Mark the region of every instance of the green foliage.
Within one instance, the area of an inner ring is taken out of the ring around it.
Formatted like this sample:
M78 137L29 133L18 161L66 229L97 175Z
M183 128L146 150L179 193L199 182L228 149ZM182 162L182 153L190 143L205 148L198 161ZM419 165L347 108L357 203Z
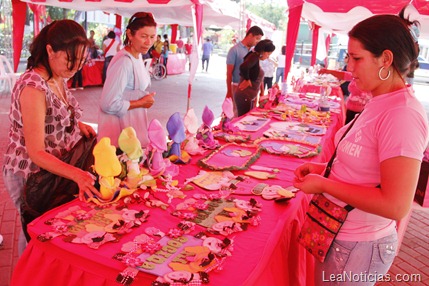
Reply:
M278 4L274 4L265 2L266 3L259 3L255 4L249 3L246 4L246 9L259 16L274 24L278 30L285 30L286 24L286 7Z

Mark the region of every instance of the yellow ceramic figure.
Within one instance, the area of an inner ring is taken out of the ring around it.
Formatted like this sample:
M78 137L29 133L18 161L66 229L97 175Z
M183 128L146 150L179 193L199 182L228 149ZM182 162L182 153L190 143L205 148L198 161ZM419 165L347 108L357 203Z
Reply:
M126 155L125 159L127 167L127 186L130 188L137 188L140 180L142 175L140 170L139 161L143 154L141 143L137 137L136 133L133 127L128 127L123 129L118 139L118 143L119 147Z
M94 148L93 153L95 159L94 168L99 176L100 190L103 200L111 200L115 192L119 185L120 180L116 179L115 181L115 176L118 176L121 172L121 165L116 155L116 148L110 144L110 138L104 137L98 142Z

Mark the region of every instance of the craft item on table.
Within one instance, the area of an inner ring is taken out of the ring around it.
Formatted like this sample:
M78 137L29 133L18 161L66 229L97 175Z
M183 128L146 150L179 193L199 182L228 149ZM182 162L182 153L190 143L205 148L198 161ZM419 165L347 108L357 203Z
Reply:
M310 144L309 142L301 141L285 138L260 138L253 143L259 145L262 150L269 153L273 154L282 155L290 155L295 156L299 158L304 158L314 156L320 153L320 145L316 144Z
M185 164L189 163L191 158L187 152L181 149L181 144L186 138L185 130L183 122L179 112L177 112L170 116L167 122L166 127L169 134L169 138L173 141L170 142L167 155L170 161L176 164Z
M207 149L215 149L219 147L219 145L218 141L214 139L213 133L213 129L211 126L214 120L214 115L212 111L206 106L205 107L203 111L202 118L203 122L201 126L198 130L196 136L196 137L199 141L199 145L204 148Z
M127 263L126 259L134 258L132 259L139 262L134 265L128 265L136 268L141 271L153 274L159 276L163 276L173 271L188 271L192 273L197 273L201 271L207 272L214 269L220 265L221 260L210 258L208 255L212 253L209 247L202 245L203 241L187 234L174 238L164 236L156 242L152 241L140 243L134 241L137 245L136 250L125 254L124 253L114 256L121 261Z
M287 130L279 130L275 128L270 128L263 133L263 136L267 138L277 138L281 139L282 138L286 138L292 141L304 143L305 144L316 145L320 144L322 137L320 136L314 136L296 132ZM256 141L259 140L258 138Z
M169 206L168 204L158 199L152 194L152 195L154 198L155 199L150 199L151 194L150 192L146 192L143 197L144 202L147 207L158 207L164 210L166 210Z
M235 207L225 207L224 211L215 216L215 220L218 222L229 221L236 222L242 224L248 224L254 226L259 226L261 219L259 215L262 206L254 199L252 197L249 201L238 199L233 199ZM241 227L246 230L246 227L242 225Z
M225 132L233 132L237 131L237 128L232 124L232 120L234 117L234 110L233 103L231 98L225 98L225 99L222 105L222 112L223 110L221 121L221 129Z
M258 184L252 192L256 195L261 195L263 199L269 200L273 200L282 198L285 199L290 199L294 197L295 197L295 193L298 189L289 187L285 188L281 186L277 185Z
M229 133L222 131L216 131L212 134L214 134L214 138L219 139L221 139L227 142L245 143L251 139L251 136L248 134L241 133L239 132Z
M153 282L152 282L151 286L199 286L203 284L209 284L209 274L205 272L192 273L187 271L174 271L164 275L163 277L159 277Z
M124 152L119 158L121 162L125 162L127 171L126 173L126 177L123 181L129 189L133 189L137 188L142 176L147 174L149 170L140 168L139 162L142 161L143 152L141 144L139 140L133 127L127 127L121 131L118 141L119 148Z
M148 128L148 132L149 144L147 148L147 165L150 171L150 174L155 177L159 176L165 173L174 176L178 175L179 169L177 165L171 164L170 160L163 158L163 154L167 149L166 135L164 130L161 124L157 119L153 119L150 123Z
M270 124L271 129L276 129L282 131L284 130L293 131L297 133L301 133L309 135L320 136L327 134L326 133L326 129L328 129L324 126L312 124L297 122L288 121L285 121L281 122L274 122Z
M198 121L197 117L193 108L190 108L185 115L183 121L186 131L186 138L182 145L183 150L187 152L192 155L201 154L202 154L206 151L200 147L198 143L199 142L196 137L196 135L198 131Z
M224 221L213 224L212 227L208 230L214 233L223 235L224 236L228 236L236 232L240 232L246 230L246 228L247 224L240 223L231 221Z
M95 196L87 199L88 202L93 202L97 204L105 204L117 202L122 197L132 194L136 189L131 189L127 187L120 187L121 181L118 177L122 172L122 166L116 154L116 148L110 144L110 138L104 137L98 142L94 148L93 153L95 161L94 165L94 169L98 176L98 183L100 187L101 198Z
M277 168L273 168L264 166L256 165L251 165L250 168L251 169L258 171L264 171L276 173L278 173L281 171Z
M253 132L257 131L263 127L270 122L270 118L262 118L255 116L251 115L247 115L240 119L236 122L234 124L239 130L244 131Z
M198 165L204 168L212 170L246 170L253 162L259 158L261 151L257 145L253 144L247 144L227 143L216 150L212 152L207 156L203 158L198 161Z
M251 195L250 190L255 183L246 176L239 175L235 175L228 171L207 171L201 170L197 176L187 179L186 183L191 182L200 187L206 190L215 191L225 191L227 196L232 193L239 195Z
M263 180L269 179L276 178L276 175L265 171L247 171L246 170L245 175L258 179Z
M46 221L45 224L50 225L52 230L38 236L38 240L42 241L46 241L58 236L64 236L63 240L70 243L85 244L90 248L97 249L102 245L108 242L117 242L123 233L127 233L131 232L133 228L140 226L142 222L147 220L149 210L141 211L127 209L117 210L113 207L109 208L85 210L78 206L74 206L56 215L55 218Z

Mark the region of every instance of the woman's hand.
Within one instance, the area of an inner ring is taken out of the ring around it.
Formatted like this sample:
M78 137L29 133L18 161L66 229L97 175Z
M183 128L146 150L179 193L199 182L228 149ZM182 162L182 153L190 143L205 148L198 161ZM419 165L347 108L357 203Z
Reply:
M83 136L85 136L87 138L91 138L97 135L94 129L89 125L82 122L78 122L79 128Z
M95 195L101 198L102 196L100 192L94 187L95 181L95 176L88 172L82 170L78 168L75 168L75 173L73 177L73 180L78 184L79 190L79 200L83 201L94 196Z
M301 165L294 171L295 177L295 181L303 181L305 177L306 176L310 174L316 174L321 175L325 168L326 168L326 164L322 163L305 163Z
M244 80L239 84L238 88L241 90L243 90L249 87L249 86L253 86L252 85L250 78L249 80Z
M156 95L155 91L144 96L137 101L139 101L139 105L144 108L150 108L154 103L155 102L154 97Z
M326 178L322 176L317 174L312 174L310 173L303 177L301 181L296 178L295 179L293 185L296 189L297 188L307 194L312 194L325 192L323 190L324 183L326 179Z

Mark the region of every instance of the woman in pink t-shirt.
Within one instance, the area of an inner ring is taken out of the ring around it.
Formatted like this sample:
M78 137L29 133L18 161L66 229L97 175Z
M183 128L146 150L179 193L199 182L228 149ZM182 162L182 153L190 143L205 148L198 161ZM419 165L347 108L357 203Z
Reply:
M421 161L428 142L428 125L427 116L423 107L414 95L413 89L405 83L404 77L413 69L412 62L417 58L418 54L406 20L394 15L377 15L358 23L349 33L348 51L350 56L348 68L356 85L360 90L370 93L373 97L354 121L352 128L341 138L351 123L339 130L336 135L337 152L329 177L322 176L327 164L317 163L305 163L295 170L295 187L308 194L323 193L327 198L341 206L350 205L354 207L349 213L323 263L316 262L315 285L321 285L327 282L338 283L328 279L343 278L346 285L372 285L388 271L395 257L397 245L396 221L405 217L410 210L417 184Z

